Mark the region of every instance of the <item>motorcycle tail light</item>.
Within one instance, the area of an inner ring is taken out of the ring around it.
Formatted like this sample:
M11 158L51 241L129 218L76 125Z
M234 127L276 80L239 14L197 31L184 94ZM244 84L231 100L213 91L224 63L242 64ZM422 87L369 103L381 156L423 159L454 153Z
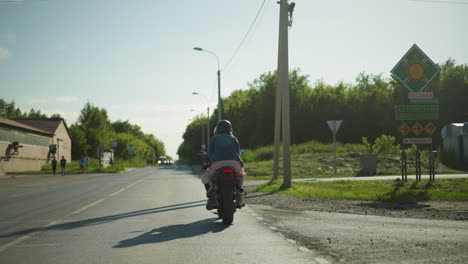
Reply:
M231 169L224 169L223 168L222 173L232 173L235 172Z
M233 178L231 177L227 176L223 178L226 180L231 180Z

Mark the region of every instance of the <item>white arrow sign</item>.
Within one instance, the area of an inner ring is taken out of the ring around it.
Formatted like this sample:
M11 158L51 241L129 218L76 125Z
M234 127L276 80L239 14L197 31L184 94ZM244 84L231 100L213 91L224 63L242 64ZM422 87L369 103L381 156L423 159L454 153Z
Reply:
M342 122L342 120L328 120L327 123L333 134L335 136L339 129Z

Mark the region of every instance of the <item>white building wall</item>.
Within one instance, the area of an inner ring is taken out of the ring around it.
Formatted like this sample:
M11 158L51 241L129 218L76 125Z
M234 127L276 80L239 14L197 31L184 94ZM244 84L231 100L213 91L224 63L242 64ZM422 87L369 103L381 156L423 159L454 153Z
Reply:
M57 144L58 148L57 149L58 151L56 155L57 155L57 159L60 159L63 155L67 161L70 162L71 160L71 148L72 146L70 137L65 126L64 122L62 121L59 126L58 126L54 136L51 142L51 144Z

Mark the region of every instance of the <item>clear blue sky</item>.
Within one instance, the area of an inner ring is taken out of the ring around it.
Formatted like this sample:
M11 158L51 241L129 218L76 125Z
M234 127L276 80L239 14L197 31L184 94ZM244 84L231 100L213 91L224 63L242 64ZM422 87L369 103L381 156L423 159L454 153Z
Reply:
M207 104L212 110L216 105L217 87L216 74L217 66L215 57L207 53L194 51L193 47L200 47L218 54L222 70L222 96L226 97L234 90L248 88L247 84L263 73L275 70L277 65L278 19L279 11L276 0L267 0L258 20L241 48L230 64L225 67L247 31L264 0L183 0L173 1L151 0L0 0L0 96L8 101L14 100L23 111L34 108L48 114L60 113L70 125L75 122L83 105L88 101L99 107L107 109L111 120L127 120L142 127L144 133L151 133L164 142L168 153L174 157L186 126L197 114L206 113ZM389 72L414 42L435 62L440 63L451 57L459 63L468 63L468 1L419 1L397 0L331 0L327 1L297 0L292 26L289 32L290 68L300 68L303 74L309 75L311 83L320 80L333 85L340 81L352 83L361 71L389 76ZM193 90L202 93L204 97L192 95Z

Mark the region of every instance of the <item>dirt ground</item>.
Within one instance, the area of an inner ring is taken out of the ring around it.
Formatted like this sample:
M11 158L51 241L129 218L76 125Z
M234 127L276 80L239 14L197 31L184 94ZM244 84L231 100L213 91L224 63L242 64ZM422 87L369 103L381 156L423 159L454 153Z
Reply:
M297 210L301 211L306 210L310 210L326 212L347 213L351 214L383 216L428 219L453 220L464 221L468 221L468 202L431 201L414 203L400 204L396 203L376 202L353 200L314 199L313 200L297 198L292 196L269 193L254 192L255 187L249 185L248 190L247 203L252 204L268 205L280 209Z
M268 193L254 192L254 186L248 186L247 204L253 206L266 225L275 227L274 231L323 257L330 263L467 263L465 232L462 231L468 219L468 202L458 202L434 201L404 204L348 200L316 199L301 199L293 196ZM440 220L452 220L451 226L459 226L461 230L452 232L455 228L439 228ZM401 225L401 219L405 219L405 226ZM427 220L434 220L434 224L428 224ZM374 216L387 216L384 218L374 218ZM389 220L395 217L395 221Z

